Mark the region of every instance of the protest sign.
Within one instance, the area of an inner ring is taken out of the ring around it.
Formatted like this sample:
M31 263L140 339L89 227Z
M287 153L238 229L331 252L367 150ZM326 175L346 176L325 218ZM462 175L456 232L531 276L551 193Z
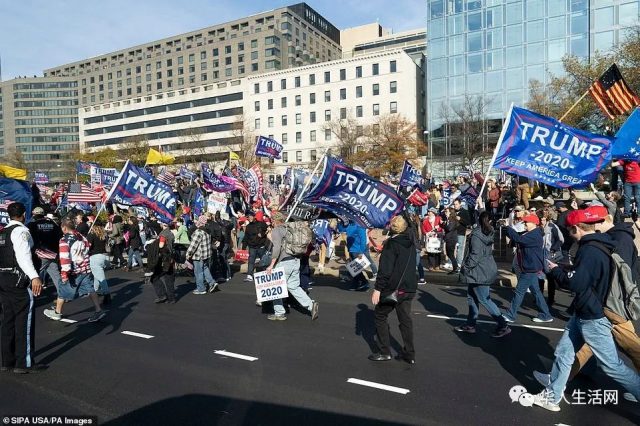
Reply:
M207 211L210 213L214 213L219 210L222 213L226 212L227 203L227 199L226 194L217 192L213 192L208 196L207 205Z
M35 183L38 184L46 184L49 182L49 178L47 174L43 172L35 172Z
M367 258L363 256L362 258L356 258L350 262L346 264L346 268L350 275L354 277L359 274L365 269L369 267L371 263Z
M254 278L257 300L260 303L284 298L288 297L288 292L284 268L279 267L273 269L270 274L266 271L254 273Z

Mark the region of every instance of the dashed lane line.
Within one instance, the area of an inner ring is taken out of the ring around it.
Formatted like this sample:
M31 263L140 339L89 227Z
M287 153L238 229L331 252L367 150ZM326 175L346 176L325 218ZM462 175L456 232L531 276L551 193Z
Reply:
M564 328L558 328L542 326L521 324L513 323L507 323L511 327L520 327L534 329L546 330L553 331L564 332ZM461 321L465 321L468 319L465 317L453 317L442 315L426 314L427 317L432 318L448 320ZM495 322L486 320L477 320L477 323L490 324L495 324ZM417 315L423 315L425 314L419 313L414 313Z
M409 389L401 388L374 382L354 378L350 378L346 381L349 383L375 388L405 395L411 391Z
M225 350L217 350L213 352L215 353L222 356L223 356L240 359L252 362L258 360L259 358L246 355L229 352Z
M146 334L129 331L122 331L121 334L123 334L131 336L138 337L146 339L150 339L154 337L154 336Z

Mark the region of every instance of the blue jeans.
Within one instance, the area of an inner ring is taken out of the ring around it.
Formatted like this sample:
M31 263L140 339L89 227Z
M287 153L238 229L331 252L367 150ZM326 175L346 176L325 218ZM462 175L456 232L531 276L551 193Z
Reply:
M583 320L572 316L568 323L562 336L555 349L555 358L551 373L551 382L547 389L549 393L549 400L557 404L562 398L563 392L569 377L571 369L575 359L575 353L586 343L592 350L603 372L640 400L640 375L626 365L619 357L612 334L612 325L606 317L593 320Z
M284 268L288 291L290 296L292 296L304 307L311 311L313 302L300 286L300 258L288 258L277 263L276 267L280 267ZM285 315L286 311L283 305L283 299L278 299L273 301L274 311L275 315Z
M249 253L249 256L247 268L247 274L249 275L253 275L255 264L256 259L258 258L262 258L266 252L266 248L265 247L253 248L249 247L248 249Z
M134 257L138 265L138 267L143 267L144 265L142 259L141 253L139 249L134 249L130 247L128 253L128 259L127 266L131 269L133 262Z
M485 307L493 319L497 321L499 327L504 327L506 323L502 316L500 311L496 304L490 298L490 285L483 285L469 284L467 298L469 309L467 320L467 325L475 326L479 312L479 304Z
M424 279L424 270L422 262L421 254L421 250L416 250L416 268L418 273L419 279Z
M632 199L634 199L637 210L640 210L640 183L624 183L624 214L631 214L631 203Z
M505 314L508 318L514 320L517 318L517 314L527 290L528 288L534 294L537 306L540 312L540 319L552 319L550 312L542 293L540 290L538 282L538 273L521 273L518 279L514 297L509 310Z
M209 285L213 285L214 281L208 266L208 259L203 260L193 260L194 273L196 284L196 291L206 291L207 287L205 286L204 281Z
M371 256L370 250L367 248L364 253L364 255L369 261L371 263L370 268L373 274L377 274L378 273L378 269L373 260Z
M456 257L458 265L462 265L463 264L465 247L466 235L458 235L457 238L457 255Z
M104 269L109 266L110 262L108 256L105 254L95 254L90 257L90 268L92 272L94 279L94 288L97 294L104 295L109 294L109 288Z

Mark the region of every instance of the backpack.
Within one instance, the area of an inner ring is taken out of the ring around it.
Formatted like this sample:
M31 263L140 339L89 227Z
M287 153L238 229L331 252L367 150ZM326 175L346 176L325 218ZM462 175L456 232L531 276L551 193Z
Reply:
M285 254L286 253L293 256L300 256L306 254L309 245L314 239L314 234L307 222L293 222L284 224L286 233L284 239Z
M604 307L612 311L618 315L628 320L636 320L640 319L640 290L637 283L633 280L631 268L616 252L608 249L605 245L598 242L593 241L589 243L609 255L613 264L610 282L610 286L604 303Z

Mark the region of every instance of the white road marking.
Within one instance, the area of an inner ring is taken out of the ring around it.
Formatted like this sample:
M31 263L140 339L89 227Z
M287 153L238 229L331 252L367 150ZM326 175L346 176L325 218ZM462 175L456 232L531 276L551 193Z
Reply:
M248 361L255 361L259 359L256 357L249 356L226 351L227 350L217 350L213 352L219 355L245 360Z
M393 386L391 386L374 382L367 381L353 378L350 378L346 381L349 383L375 388L405 395L410 392L410 390Z
M58 321L69 323L78 323L76 322L78 321L65 318L63 318Z
M140 333L129 331L122 331L121 334L129 335L131 336L138 337L146 339L150 339L154 337L155 336Z
M522 327L526 328L546 330L553 331L564 332L564 328L558 328L542 326L521 324L513 323L507 323L511 327ZM452 317L441 315L428 314L425 316L431 318L460 321L465 321L468 319L465 317ZM477 323L490 324L495 324L495 322L486 320L477 320ZM415 313L419 315L421 313Z

